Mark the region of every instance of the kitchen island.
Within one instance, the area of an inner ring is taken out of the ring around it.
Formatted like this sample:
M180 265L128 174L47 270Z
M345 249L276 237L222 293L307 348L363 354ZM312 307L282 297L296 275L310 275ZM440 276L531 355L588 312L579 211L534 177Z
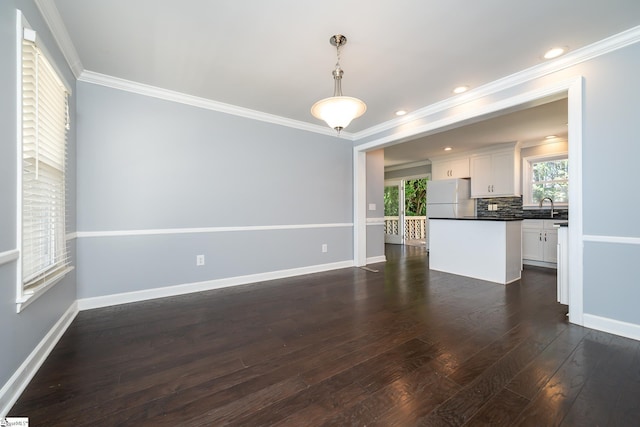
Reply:
M522 219L516 218L490 218L464 217L462 218L429 218L429 263L430 269L470 277L502 284L507 284L521 279L522 261Z

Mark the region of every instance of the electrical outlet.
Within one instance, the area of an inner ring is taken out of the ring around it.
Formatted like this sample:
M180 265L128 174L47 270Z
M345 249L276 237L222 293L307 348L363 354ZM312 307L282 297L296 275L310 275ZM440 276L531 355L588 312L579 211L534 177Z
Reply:
M205 255L197 255L196 258L196 264L197 266L201 266L205 265Z
M326 244L322 244L322 248L321 248L323 253L329 252L328 251L328 245Z

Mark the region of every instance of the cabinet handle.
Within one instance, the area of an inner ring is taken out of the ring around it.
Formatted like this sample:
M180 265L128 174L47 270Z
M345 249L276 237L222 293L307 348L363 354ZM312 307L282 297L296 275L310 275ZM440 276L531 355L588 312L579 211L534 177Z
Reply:
M491 190L490 189L490 185L488 185L488 190L486 191L490 192Z
M547 234L545 231L544 239L545 243L547 240Z
M542 233L539 233L539 241L542 241Z
M491 192L494 192L494 185L491 185Z

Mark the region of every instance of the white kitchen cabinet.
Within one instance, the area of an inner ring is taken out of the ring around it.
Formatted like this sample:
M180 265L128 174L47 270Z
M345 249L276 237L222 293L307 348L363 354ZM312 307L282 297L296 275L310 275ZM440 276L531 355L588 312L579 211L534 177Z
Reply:
M492 155L488 154L474 157L470 160L471 180L471 197L480 197L491 193L491 186L494 182L493 178L492 163Z
M558 232L553 224L559 222L556 220L524 220L522 227L522 245L523 263L527 264L540 265L554 267L557 262L557 254Z
M533 260L542 261L543 257L543 245L541 244L542 238L542 228L527 228L526 219L523 223L522 238L523 249L522 247L523 260Z
M511 283L521 278L521 247L521 227L522 221L516 220L448 219L429 219L430 239L429 269L505 284Z
M520 160L519 149L510 150L472 156L470 160L471 190L471 197L477 198L482 197L486 198L493 197L520 196Z
M466 178L470 177L470 168L468 156L463 158L432 161L432 180L439 180L457 178Z

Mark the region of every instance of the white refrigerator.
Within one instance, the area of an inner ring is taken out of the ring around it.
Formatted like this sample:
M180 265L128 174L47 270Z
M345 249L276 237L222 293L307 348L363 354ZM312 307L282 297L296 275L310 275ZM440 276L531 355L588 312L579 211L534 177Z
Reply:
M450 179L446 180L427 181L427 218L458 218L474 216L475 210L475 205L474 200L470 198L470 179Z

